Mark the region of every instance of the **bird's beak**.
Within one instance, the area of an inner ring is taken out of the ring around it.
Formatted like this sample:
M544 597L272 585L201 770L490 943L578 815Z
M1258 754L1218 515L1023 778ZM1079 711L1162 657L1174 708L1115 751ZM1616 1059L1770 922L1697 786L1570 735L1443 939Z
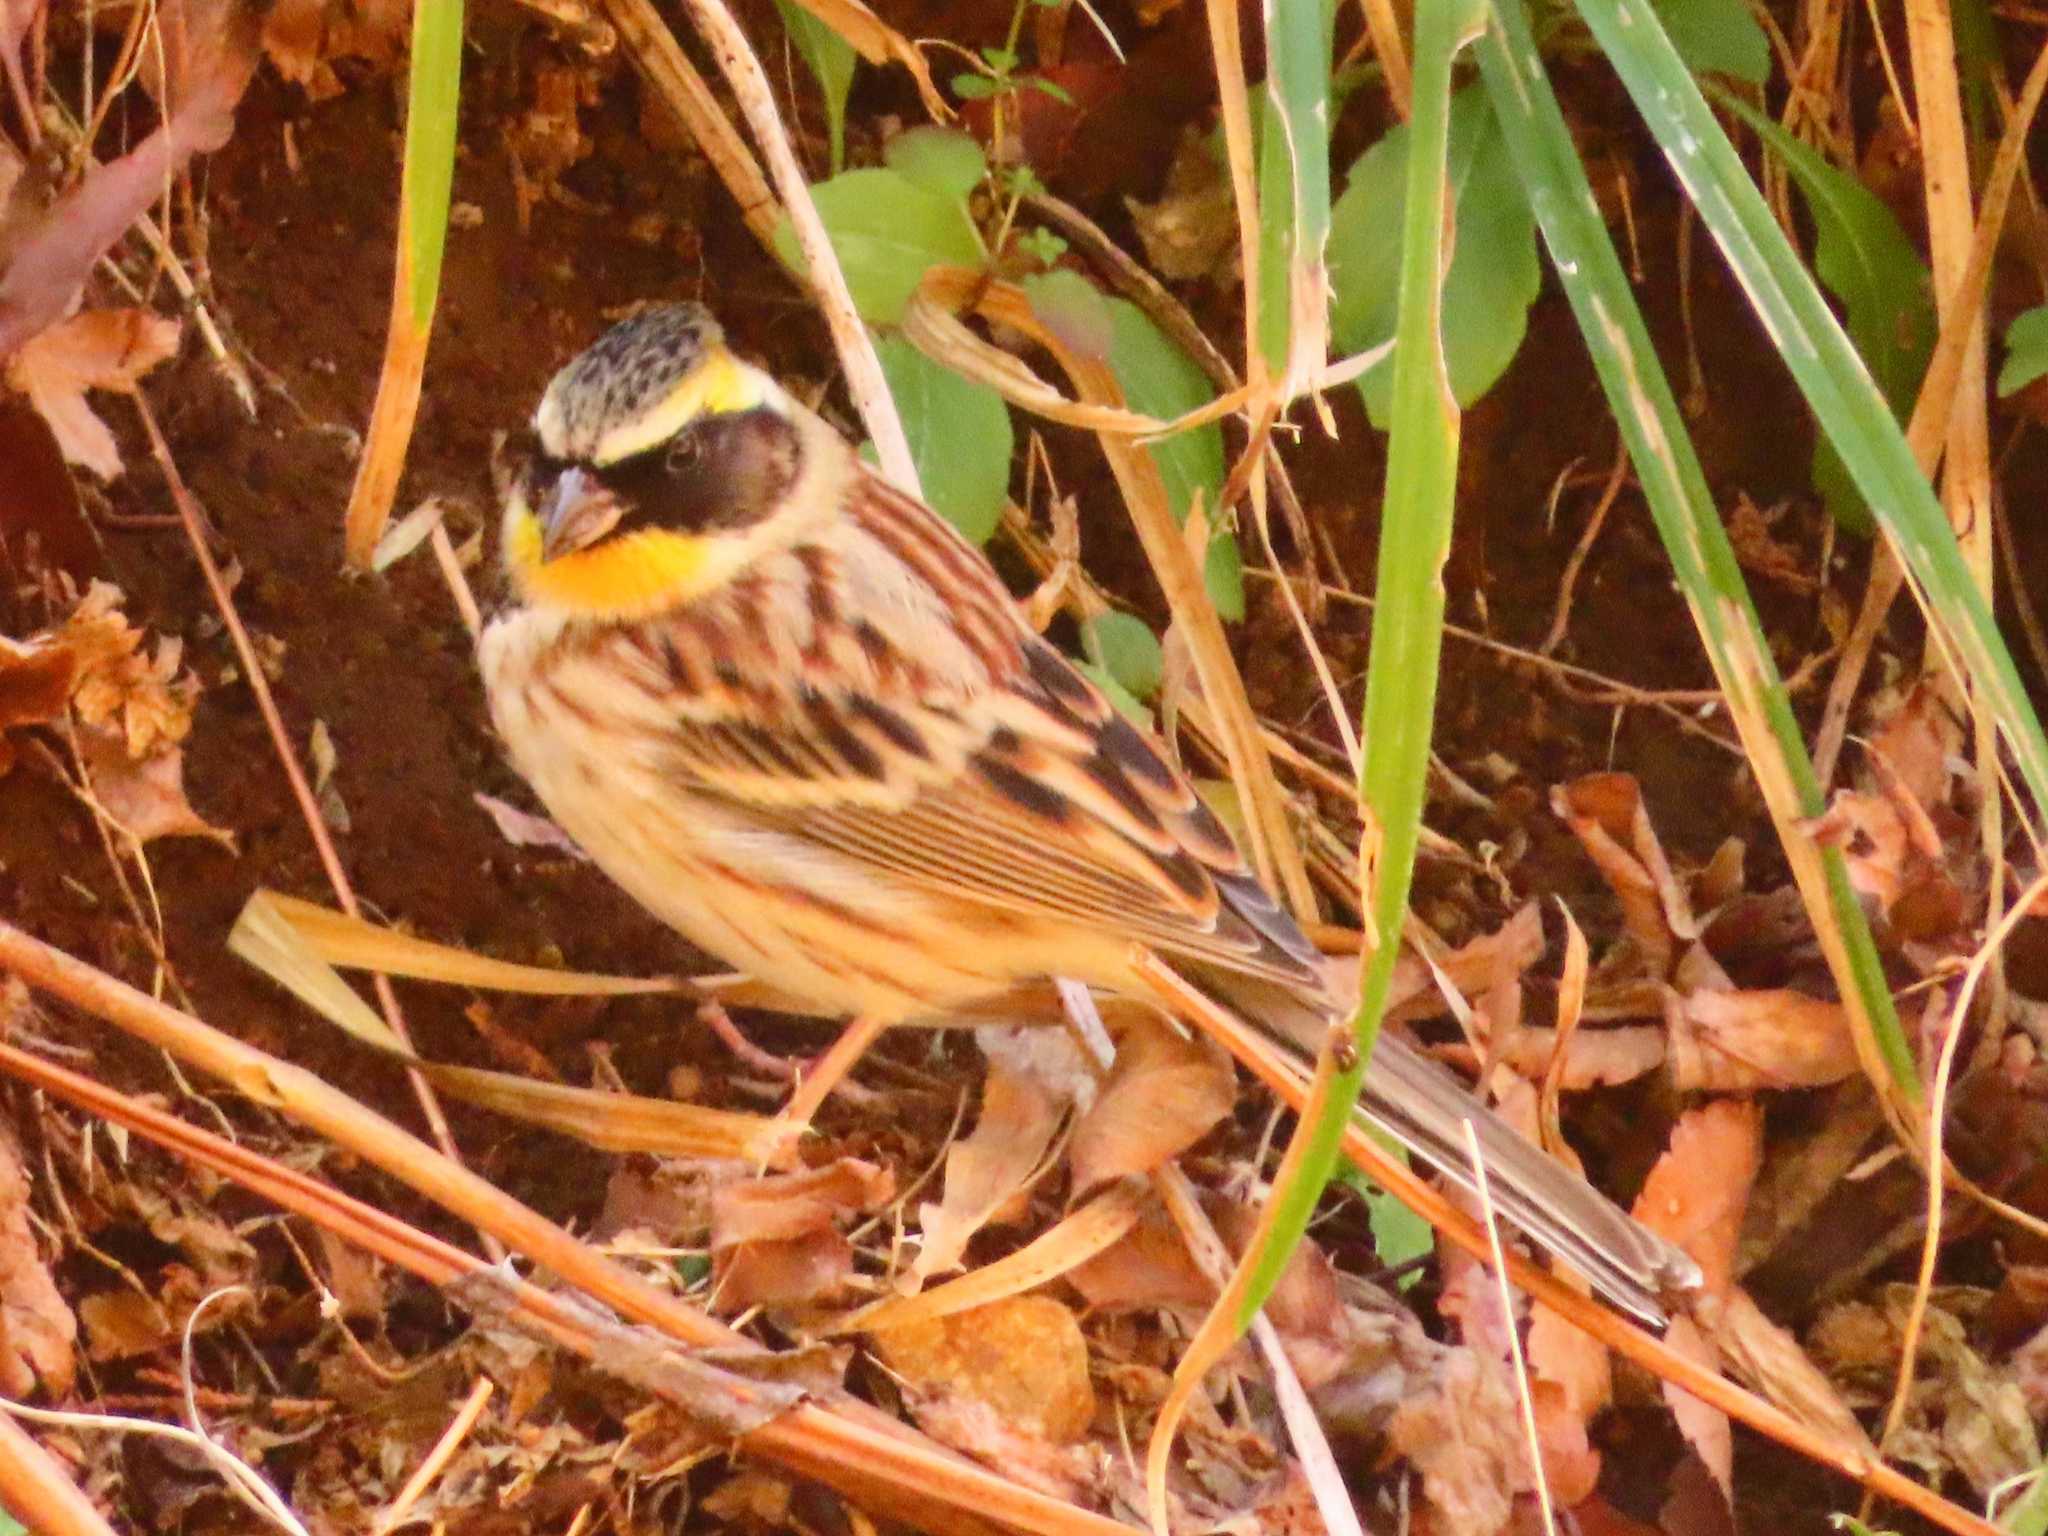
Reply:
M583 468L573 466L564 470L545 492L536 511L542 530L542 560L549 561L595 542L617 522L621 510L616 499Z

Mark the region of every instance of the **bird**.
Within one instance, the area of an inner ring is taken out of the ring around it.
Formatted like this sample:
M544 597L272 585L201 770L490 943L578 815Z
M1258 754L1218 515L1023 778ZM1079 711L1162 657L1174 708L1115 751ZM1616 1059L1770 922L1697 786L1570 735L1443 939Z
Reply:
M620 320L552 376L526 428L504 441L499 465L503 599L477 644L491 721L511 762L558 823L617 885L692 944L819 1013L881 1026L961 1018L1012 989L1064 978L1111 996L1144 995L1132 959L1140 945L1247 1020L1307 1070L1334 1023L1350 1016L1328 962L1251 873L1229 835L1161 745L1031 627L988 559L934 511L872 470L839 431L729 346L713 314L695 303L652 303ZM1627 1311L1660 1328L1670 1303L1701 1284L1694 1261L1518 1134L1419 1049L1383 1030L1360 1096L1359 1112L1459 1185L1473 1186L1463 1125L1474 1124L1497 1210Z

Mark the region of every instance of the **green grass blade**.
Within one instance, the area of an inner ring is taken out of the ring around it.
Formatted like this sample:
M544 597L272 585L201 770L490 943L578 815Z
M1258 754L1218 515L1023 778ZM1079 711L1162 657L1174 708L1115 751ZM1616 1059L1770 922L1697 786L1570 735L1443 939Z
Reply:
M457 129L464 13L462 0L419 0L414 14L402 183L403 220L409 264L412 316L417 331L429 330L437 302L451 200Z
M1380 940L1365 962L1355 1020L1356 1060L1334 1078L1322 1112L1295 1131L1296 1175L1273 1190L1237 1321L1244 1328L1276 1284L1330 1177L1378 1032L1398 954L1422 820L1444 615L1443 565L1448 557L1460 427L1441 348L1444 218L1449 198L1446 170L1453 57L1484 12L1479 0L1448 0L1418 7L1394 384L1380 558L1364 711L1361 799L1369 838L1377 835L1377 849L1368 849L1370 928Z
M1477 50L1481 72L1564 289L1572 305L1672 565L1820 934L1841 937L1826 944L1839 989L1860 1010L1888 1073L1911 1098L1919 1093L1913 1055L1900 1026L1870 932L1839 852L1817 850L1799 825L1825 808L1798 724L1690 438L1541 63L1520 0L1493 0L1491 23Z
M1765 326L1779 354L1923 597L1923 608L2002 733L2037 806L2048 805L2048 744L1984 597L1972 581L1946 517L1876 385L1767 206L1646 0L1579 0L1579 12L1615 69Z
M1255 100L1261 114L1259 141L1260 280L1258 334L1262 354L1275 376L1302 382L1326 360L1329 292L1325 252L1330 225L1329 100L1334 8L1323 0L1270 0L1265 13L1269 78Z

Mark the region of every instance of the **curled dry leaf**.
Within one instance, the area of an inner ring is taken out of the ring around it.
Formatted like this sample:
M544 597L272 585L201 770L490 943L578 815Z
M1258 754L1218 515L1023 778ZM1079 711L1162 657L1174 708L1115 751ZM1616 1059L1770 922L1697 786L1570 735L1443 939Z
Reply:
M189 803L183 785L183 752L177 747L160 747L141 758L130 756L120 737L107 728L81 727L77 737L93 796L104 813L141 844L163 837L197 836L212 839L233 853L236 846L232 832L206 821Z
M17 1399L41 1387L57 1399L69 1393L75 1370L76 1319L58 1291L36 1243L27 1212L30 1184L13 1136L0 1133L0 1390ZM21 983L10 980L11 988L18 989Z
M1679 942L1697 938L1698 924L1650 822L1636 779L1623 773L1591 774L1552 790L1552 810L1573 830L1621 902L1626 930L1634 941L1650 975L1667 975Z
M1732 1373L1784 1411L1813 1430L1831 1437L1844 1454L1876 1456L1875 1448L1847 1402L1791 1334L1763 1314L1745 1290L1734 1287L1701 1308L1701 1323Z
M1067 1108L1040 1080L991 1060L984 1082L981 1111L973 1133L948 1148L942 1200L919 1206L922 1246L908 1273L912 1284L919 1287L932 1276L959 1267L971 1237L1013 1204L1044 1167L1047 1152Z
M887 1366L923 1400L950 1398L983 1404L1014 1429L1058 1445L1073 1443L1087 1431L1096 1413L1086 1344L1072 1311L1049 1296L1016 1296L941 1318L878 1331L871 1336L873 1348Z
M139 758L182 742L190 732L192 711L199 689L197 679L180 669L183 648L174 640L160 640L152 656L143 654L144 632L130 624L120 609L124 595L110 583L94 582L73 612L55 632L55 639L75 655L77 673L71 702L84 725L108 728L129 756Z
M1643 1025L1601 1029L1579 1027L1567 1039L1562 1062L1556 1062L1557 1031L1551 1028L1523 1026L1495 1048L1494 1058L1526 1078L1539 1078L1556 1067L1560 1089L1578 1090L1623 1084L1649 1074L1663 1065L1667 1058L1666 1030ZM1477 1066L1476 1056L1467 1047L1454 1046L1445 1055L1468 1066Z
M58 323L24 343L7 363L7 383L24 394L50 427L66 460L106 480L117 479L124 469L112 434L85 398L90 389L131 391L142 376L177 351L180 333L178 321L138 308L85 311Z
M1841 1005L1787 989L1741 991L1698 990L1684 997L1667 993L1669 1051L1674 1085L1683 1091L1744 1091L1761 1088L1799 1088L1823 1086L1844 1080L1860 1070L1847 1012Z
M1095 1102L1077 1126L1069 1150L1073 1192L1077 1197L1128 1174L1149 1172L1195 1143L1232 1110L1236 1100L1236 1081L1230 1055L1206 1036L1188 1036L1159 1022L1147 1021L1126 1032L1119 1041L1115 1063Z
M234 110L256 65L258 19L255 8L233 0L165 0L158 8L159 33L176 87L162 124L130 152L119 159L89 168L80 182L10 239L8 264L0 274L0 360L6 359L63 314L95 264L134 223L193 156L220 148L232 133Z
M1389 996L1388 1015L1391 1020L1411 1021L1440 1015L1446 1006L1438 973L1466 997L1496 983L1503 976L1520 976L1541 959L1546 946L1538 903L1526 903L1496 930L1478 936L1435 960L1434 968L1406 950L1397 961ZM1346 957L1340 967L1340 986L1351 986L1355 976L1357 957Z
M1753 1104L1723 1098L1686 1113L1674 1127L1667 1150L1652 1169L1633 1207L1635 1217L1685 1250L1701 1266L1708 1290L1724 1291L1731 1282L1734 1255L1744 1213L1761 1158L1762 1112Z
M857 1159L842 1158L824 1167L799 1173L733 1182L713 1192L711 1216L711 1242L715 1298L721 1307L733 1311L756 1305L786 1305L824 1300L838 1292L852 1266L852 1252L838 1225L841 1219L886 1203L894 1194L894 1177L885 1169Z

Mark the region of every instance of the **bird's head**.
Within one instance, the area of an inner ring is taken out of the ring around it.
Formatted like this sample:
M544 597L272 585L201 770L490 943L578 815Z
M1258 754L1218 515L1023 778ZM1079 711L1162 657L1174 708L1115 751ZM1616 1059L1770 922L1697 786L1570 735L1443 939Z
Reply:
M505 469L503 561L523 601L574 618L633 619L685 604L719 587L778 538L783 523L801 514L806 442L793 402L766 373L734 356L709 312L695 304L648 307L616 325L554 376Z

